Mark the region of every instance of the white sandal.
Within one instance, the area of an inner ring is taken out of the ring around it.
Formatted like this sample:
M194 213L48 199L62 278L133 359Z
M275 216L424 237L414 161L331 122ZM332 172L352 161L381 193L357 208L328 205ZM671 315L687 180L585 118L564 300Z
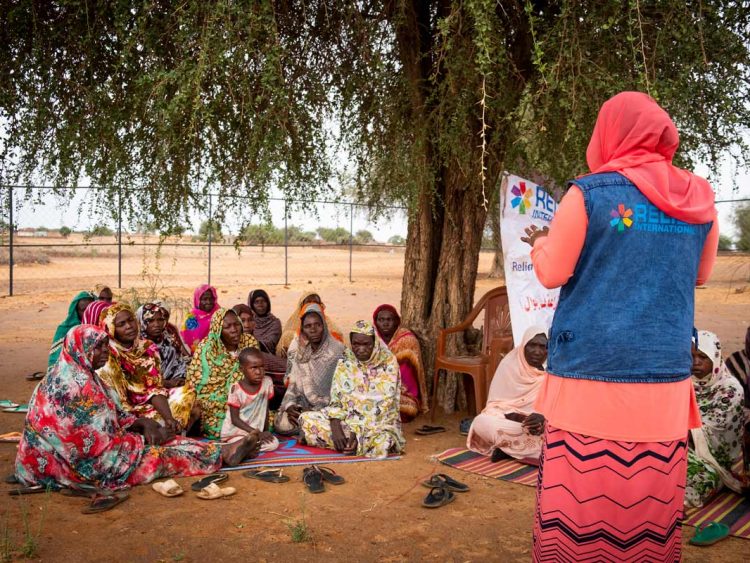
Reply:
M237 490L233 487L220 488L216 483L212 483L198 492L197 497L206 500L215 500L215 499L228 497L234 495Z
M169 498L178 496L183 494L185 492L178 483L174 479L170 479L163 482L156 482L152 484L153 490L164 496Z

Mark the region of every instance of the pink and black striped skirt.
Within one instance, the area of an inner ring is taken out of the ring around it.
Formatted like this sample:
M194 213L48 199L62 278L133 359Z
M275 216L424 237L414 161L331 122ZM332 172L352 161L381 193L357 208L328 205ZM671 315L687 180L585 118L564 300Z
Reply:
M622 442L596 438L548 427L541 456L534 529L533 561L679 561L681 556L681 535L686 474L687 440L664 442Z

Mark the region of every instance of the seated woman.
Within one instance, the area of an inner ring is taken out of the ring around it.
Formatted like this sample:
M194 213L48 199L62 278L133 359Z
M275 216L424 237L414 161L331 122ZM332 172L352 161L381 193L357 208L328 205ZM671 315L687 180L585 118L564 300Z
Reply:
M276 354L285 357L293 341L297 338L300 333L301 312L306 305L313 303L318 304L324 317L328 333L335 339L343 343L344 341L341 331L325 312L325 307L319 295L315 292L305 292L301 297L295 310L285 324L284 329L276 349Z
M200 286L194 291L193 302L193 308L184 321L180 334L186 346L193 352L196 348L201 340L207 336L213 315L219 308L216 289L212 286L205 284Z
M277 356L265 350L264 346L256 334L257 328L256 319L258 318L254 310L246 304L237 304L232 308L239 317L242 323L244 332L253 336L258 340L259 345L264 364L264 368L266 375L270 377L273 383L274 391L270 403L270 410L276 410L280 404L286 391L286 387L284 381L287 364L286 358ZM258 296L257 300L263 299Z
M191 359L191 353L182 340L176 327L169 322L170 312L160 301L143 304L136 313L140 328L141 337L153 341L158 348L160 359L160 369L166 388L180 387L185 384L186 371Z
M113 302L113 293L110 287L103 284L96 284L92 292L96 297L97 300L105 301L111 303Z
M743 388L745 399L744 406L746 423L750 423L750 326L748 326L745 336L744 348L733 353L726 359L726 366L729 372L739 381Z
M288 366L286 377L288 384L287 391L279 408L274 424L276 432L283 435L290 435L299 432L299 416L304 412L319 410L328 405L330 397L331 383L336 366L344 351L344 345L329 334L326 319L321 306L316 303L311 303L302 308L300 335L301 337L289 351Z
M726 370L722 359L720 342L715 334L707 331L697 331L697 345L693 349L692 380L703 426L690 430L687 469L687 483L685 493L685 505L692 507L701 507L712 496L725 486L737 492L741 490L740 482L732 472L733 467L742 457L743 407L743 390L738 381Z
M428 404L424 371L422 361L420 344L416 336L409 330L401 325L401 319L396 310L392 305L385 304L378 307L373 314L373 318L378 336L383 340L398 361L401 380L400 415L402 423L410 421L420 414L428 411Z
M252 309L255 315L255 329L253 334L258 341L261 347L261 351L273 354L275 354L277 345L281 337L282 331L281 322L276 316L271 313L271 303L267 292L261 289L255 289L248 294L247 305Z
M533 412L533 406L544 379L544 363L547 358L547 340L545 328L531 326L524 334L521 343L502 359L496 370L489 390L487 403L482 413L474 418L467 439L467 448L483 455L491 455L493 461L511 457L530 463L537 462L541 453L543 432L545 421L543 415Z
M91 324L103 328L101 321L102 313L115 303L113 303L103 300L97 300L92 302L86 307L81 320L83 324Z
M222 448L215 444L179 437L150 419L123 411L117 399L94 372L106 364L109 354L108 337L102 329L89 325L82 325L71 329L65 339L60 357L48 376L33 393L15 463L15 476L25 486L40 485L54 489L63 487L82 488L120 489L169 476L189 476L212 473L224 463L233 467L258 450L257 436Z
M109 307L101 318L102 327L109 337L110 354L107 363L97 372L100 378L117 393L123 408L139 417L149 418L165 425L168 429L176 434L191 427L200 412L193 409L195 402L195 393L185 386L169 388L164 387L158 347L150 340L141 338L138 324L132 310L127 304L119 303Z
M50 349L48 360L47 373L55 365L62 349L63 342L68 331L72 328L81 324L81 319L86 308L95 300L95 296L89 291L82 291L75 296L69 305L66 317L63 321L57 328L54 335L52 345Z
M219 439L226 412L227 400L230 388L243 377L238 360L239 352L244 348L257 348L258 344L252 335L244 334L242 325L237 314L232 310L220 308L214 314L211 320L208 335L198 344L187 370L187 385L197 394L197 401L201 411L201 431L204 436L213 440Z
M351 349L345 349L344 357L338 362L332 383L330 404L321 410L305 412L300 415L300 433L303 441L310 445L331 449L351 455L361 455L382 460L391 453L402 453L405 444L399 417L399 367L395 357L375 334L375 329L371 323L361 320L356 323L350 334Z

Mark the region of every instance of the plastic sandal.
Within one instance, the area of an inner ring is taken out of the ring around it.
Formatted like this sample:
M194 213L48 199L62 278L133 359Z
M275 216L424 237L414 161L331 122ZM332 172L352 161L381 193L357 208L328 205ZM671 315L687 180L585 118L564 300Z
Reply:
M88 506L82 510L82 514L94 514L110 510L123 502L129 498L129 494L126 492L118 492L110 495L96 495Z
M325 491L322 472L315 466L304 468L303 473L303 481L310 492L314 494L321 493Z
M710 546L729 536L730 532L729 527L722 523L718 522L711 522L702 528L697 528L694 535L689 541L690 544L697 546Z
M287 476L283 475L283 470L279 469L256 469L244 472L243 476L248 478L255 479L271 483L285 483L291 479Z
M455 496L451 491L444 487L441 486L432 488L431 490L422 502L422 506L428 508L437 508L445 505L455 500Z
M334 485L340 485L345 483L345 479L339 475L333 470L327 467L314 466L321 474L324 480Z
M28 404L24 405L16 405L15 407L3 408L4 413L5 412L12 413L27 413L29 409L29 408Z
M39 381L43 379L47 373L38 371L31 374L26 375L25 378L30 381Z
M212 500L229 497L236 493L236 489L233 487L220 488L216 483L212 483L197 493L197 497L206 500Z
M0 443L20 443L22 436L21 432L7 432L9 433L0 434Z
M165 497L172 498L183 494L185 492L182 488L177 482L172 479L162 482L157 482L152 484L152 489L160 494Z
M469 486L454 479L448 475L440 473L438 474L432 475L430 479L422 482L422 485L431 488L442 487L455 492L466 492L469 490Z
M221 483L229 479L229 475L226 473L216 473L207 476L191 484L191 489L194 491L200 491L209 485L213 483Z
M418 435L428 435L445 432L447 430L441 426L434 426L424 425L414 432Z
M20 496L34 494L44 493L51 489L43 485L33 485L35 486L22 487L8 491L8 494L12 496Z
M7 399L1 399L0 402L0 408L11 408L19 406L19 404Z
M459 428L459 433L462 435L467 436L469 432L471 425L473 421L473 417L464 418L460 421Z

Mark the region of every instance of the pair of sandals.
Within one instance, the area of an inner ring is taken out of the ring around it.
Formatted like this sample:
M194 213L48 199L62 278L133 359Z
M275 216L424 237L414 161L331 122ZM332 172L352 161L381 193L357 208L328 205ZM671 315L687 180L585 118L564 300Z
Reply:
M427 496L423 499L422 506L426 508L438 508L452 502L455 498L454 492L465 492L469 491L469 486L458 481L446 474L433 474L430 479L422 482L422 485L431 489Z
M59 489L59 493L64 496L71 497L87 498L91 500L89 504L80 511L84 514L94 514L108 511L126 501L130 496L127 491L109 491L91 487L85 487L83 488L65 488ZM44 485L36 485L34 486L21 487L9 491L9 495L16 496L45 493L55 490ZM17 483L18 481L10 476L5 478L5 482L10 483Z
M345 479L330 468L313 465L303 469L303 481L311 493L316 494L324 492L325 488L324 481L334 485L340 485L345 483Z

